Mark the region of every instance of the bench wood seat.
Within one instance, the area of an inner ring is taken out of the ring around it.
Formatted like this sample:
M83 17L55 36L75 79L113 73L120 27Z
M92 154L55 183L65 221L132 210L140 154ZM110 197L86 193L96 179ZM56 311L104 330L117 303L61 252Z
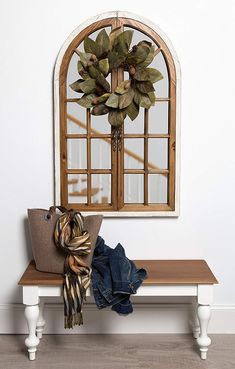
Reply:
M205 260L135 260L134 262L138 268L144 267L148 273L148 278L144 280L143 285L174 284L217 284L218 282ZM35 262L31 261L26 270L19 281L19 285L47 285L60 286L63 282L63 276L60 274L41 272L36 269Z

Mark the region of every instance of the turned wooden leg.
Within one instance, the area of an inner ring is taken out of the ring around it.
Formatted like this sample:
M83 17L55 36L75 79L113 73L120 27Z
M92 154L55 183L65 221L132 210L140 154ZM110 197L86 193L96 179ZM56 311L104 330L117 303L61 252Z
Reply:
M211 313L211 309L210 305L199 305L197 310L199 322L200 324L200 334L198 338L197 337L197 342L200 348L201 355L201 359L206 359L207 357L208 346L211 344L211 340L208 336L207 334L208 324L210 319Z
M45 321L43 316L44 308L44 300L42 299L40 299L39 308L39 316L36 326L36 333L38 338L41 339L42 337L43 329L44 331Z
M190 324L191 322L191 327L193 335L194 338L198 338L200 333L200 326L197 313L198 306L197 299L194 298L192 302L192 310L191 319Z
M27 305L25 308L25 315L27 322L29 332L29 336L25 339L25 345L27 346L29 355L29 360L35 360L36 355L37 347L40 341L38 337L36 335L36 327L39 315L39 306L37 305Z

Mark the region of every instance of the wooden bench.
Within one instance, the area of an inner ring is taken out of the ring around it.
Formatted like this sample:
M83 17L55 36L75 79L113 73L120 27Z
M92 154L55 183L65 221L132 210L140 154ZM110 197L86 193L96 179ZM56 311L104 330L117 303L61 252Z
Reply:
M207 264L205 260L135 260L137 267L144 267L148 273L148 277L143 284L138 290L137 295L140 296L193 296L193 320L191 323L193 335L199 345L201 358L206 360L208 348L212 340L207 335L208 324L211 314L211 306L213 298L213 285L218 283L215 277ZM36 270L34 261L32 261L27 268L19 282L23 289L23 302L25 305L25 316L28 324L29 334L25 341L28 351L30 360L35 360L36 350L42 336L45 323L43 316L43 311L44 303L41 297L62 296L62 287L63 277L57 274L41 272ZM92 291L88 290L88 296L92 294Z

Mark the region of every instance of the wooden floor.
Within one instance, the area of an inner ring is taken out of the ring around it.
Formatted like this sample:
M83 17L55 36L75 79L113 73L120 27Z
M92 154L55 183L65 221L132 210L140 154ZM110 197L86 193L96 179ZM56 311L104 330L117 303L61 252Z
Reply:
M208 360L202 361L198 354L198 349L195 340L189 335L152 335L146 335L140 334L138 335L44 335L39 347L37 354L37 358L35 362L28 361L24 344L24 340L25 336L19 335L0 335L0 369L102 369L211 369L235 369L235 335L211 335L213 343L209 349Z

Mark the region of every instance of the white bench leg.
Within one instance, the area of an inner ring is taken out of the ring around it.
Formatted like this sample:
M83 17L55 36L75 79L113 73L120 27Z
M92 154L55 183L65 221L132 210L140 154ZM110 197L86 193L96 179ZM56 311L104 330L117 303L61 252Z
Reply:
M39 316L36 326L36 333L38 338L41 339L42 337L43 332L45 324L45 321L43 316L44 308L44 300L42 299L40 299L39 308Z
M36 335L36 327L39 315L39 306L37 305L26 305L25 310L25 315L27 322L29 332L29 336L25 339L25 345L27 346L29 355L29 360L35 360L36 355L37 347L40 341L38 337Z
M190 323L193 335L193 337L197 339L199 337L200 331L200 326L197 313L198 305L197 300L195 297L192 302L192 312L191 319Z
M201 359L206 359L207 357L208 346L211 344L211 340L207 334L207 330L209 321L211 316L211 309L210 305L198 305L198 310L197 308L199 322L200 324L200 334L198 338L197 337L197 342L200 348L201 355Z

